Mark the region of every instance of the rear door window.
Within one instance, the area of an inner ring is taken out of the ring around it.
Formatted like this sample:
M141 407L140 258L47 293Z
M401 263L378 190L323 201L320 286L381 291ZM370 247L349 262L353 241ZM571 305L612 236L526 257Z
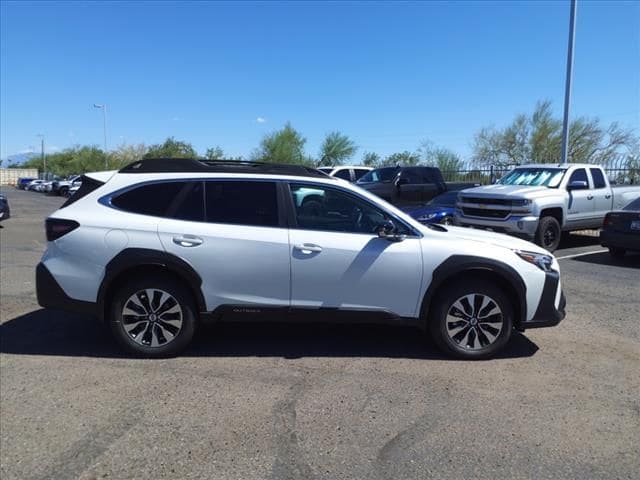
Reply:
M596 189L605 188L606 184L604 176L601 170L597 168L591 168L590 170L594 185L595 190Z
M278 227L278 209L276 187L275 182L249 181L206 181L205 202L206 221L213 223L234 224L251 226Z
M336 172L333 176L339 178L349 181L351 181L350 169L341 169Z
M354 168L355 180L358 180L363 176L365 175L370 171L366 169L356 168L355 170Z
M180 192L188 186L188 182L160 182L139 186L122 193L111 199L111 204L117 208L128 212L146 215L162 217L166 216L169 208Z

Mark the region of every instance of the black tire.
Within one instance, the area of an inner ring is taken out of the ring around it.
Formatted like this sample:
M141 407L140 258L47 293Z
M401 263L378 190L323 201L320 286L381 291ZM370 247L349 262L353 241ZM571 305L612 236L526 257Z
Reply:
M197 324L196 309L191 293L171 277L151 276L135 278L123 285L114 295L110 314L110 328L119 345L128 352L140 356L158 358L173 356L185 349L192 340ZM128 312L134 312L135 316L125 314L125 306ZM151 291L151 300L146 296L146 291ZM163 294L170 296L166 300ZM155 292L161 292L158 296Z
M68 193L69 189L68 187L62 187L58 190L58 194L61 196L66 197Z
M553 253L558 247L562 237L562 233L560 225L556 218L548 216L540 218L538 228L535 234L535 243Z
M434 298L428 321L428 327L431 337L442 352L460 359L483 359L490 358L503 348L509 340L513 327L513 305L501 288L489 281L477 280L467 280L454 283L447 287ZM464 311L459 311L455 305L460 301ZM471 295L473 303L464 298ZM496 311L494 307L498 308L500 314L492 313Z
M609 247L609 253L612 257L617 258L625 257L623 256L626 254L626 250L624 248L614 247Z

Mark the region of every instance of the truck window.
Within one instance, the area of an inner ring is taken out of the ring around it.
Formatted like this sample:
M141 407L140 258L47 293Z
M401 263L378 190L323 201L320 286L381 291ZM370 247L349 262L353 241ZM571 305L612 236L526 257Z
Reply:
M350 169L341 169L336 172L333 176L339 178L349 181L351 181Z
M601 170L597 168L591 168L590 170L594 185L595 190L596 189L604 188L606 187L606 183L604 177L604 176Z
M569 179L569 184L574 181L583 181L587 183L587 187L589 184L587 174L585 168L581 168L574 171Z

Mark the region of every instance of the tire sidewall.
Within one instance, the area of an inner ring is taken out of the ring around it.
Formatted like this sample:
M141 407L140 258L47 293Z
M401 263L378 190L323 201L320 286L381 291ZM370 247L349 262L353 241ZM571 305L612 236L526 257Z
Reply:
M506 345L511 336L513 328L514 307L504 292L493 283L482 281L464 281L447 287L437 298L438 304L434 306L428 320L429 331L434 341L441 350L457 358L464 359L486 359L492 357ZM477 350L470 350L460 346L448 335L446 324L446 318L450 308L459 298L472 293L476 293L489 296L496 302L503 314L503 324L501 332L495 342L488 346Z
M122 286L114 295L110 313L110 328L115 339L126 351L136 356L151 357L163 357L174 356L186 348L193 338L197 325L195 304L190 293L175 281L168 278L159 277L154 279L135 279ZM138 344L124 330L122 322L122 312L125 303L134 293L148 288L163 290L172 295L179 303L183 313L183 321L181 329L176 338L165 345L157 347L149 347Z

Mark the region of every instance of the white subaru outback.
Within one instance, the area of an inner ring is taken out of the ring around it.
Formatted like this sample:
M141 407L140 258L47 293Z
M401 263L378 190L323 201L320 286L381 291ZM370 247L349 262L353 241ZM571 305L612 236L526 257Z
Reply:
M564 319L565 298L562 294L558 264L554 257L534 244L504 235L462 228L423 225L369 192L313 169L299 166L198 160L152 159L133 163L118 171L84 175L80 190L46 220L48 246L36 271L38 302L44 307L87 313L109 323L116 340L129 352L151 357L175 355L189 344L201 319L226 320L269 317L278 320L360 321L369 322L412 323L428 330L440 349L459 358L477 359L492 356L507 343L513 330L552 326Z

